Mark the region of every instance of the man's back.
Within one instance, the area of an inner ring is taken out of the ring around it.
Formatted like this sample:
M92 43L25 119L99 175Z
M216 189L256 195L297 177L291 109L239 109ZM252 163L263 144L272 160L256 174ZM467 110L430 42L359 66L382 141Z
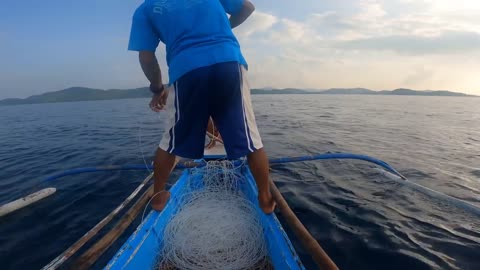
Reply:
M166 106L168 113L168 125L156 153L154 165L154 197L151 204L155 210L161 211L169 201L170 193L165 189L170 174L175 165L176 156L197 159L204 157L204 138L209 117L215 121L224 140L227 156L231 159L237 159L246 156L257 184L259 205L265 213L273 213L275 203L269 189L268 160L256 124L252 106L245 62L241 54L239 45L230 29L243 23L256 9L249 0L148 0L136 10L133 20L129 49L139 52L139 61L145 75L150 82L150 86L153 96L149 105L152 110L158 112ZM160 40L166 44L167 48L170 81L174 87L168 93L163 85L162 75L155 53ZM228 19L226 13L232 15Z
M170 82L174 82L184 74L194 69L222 62L235 61L247 65L241 53L239 44L232 32L226 13L236 13L241 7L244 0L148 0L138 8L134 16L134 25L132 33L135 27L136 33L142 37L131 39L129 49L142 50L156 47L159 40L166 44L167 60L169 67ZM134 26L137 21L138 27Z

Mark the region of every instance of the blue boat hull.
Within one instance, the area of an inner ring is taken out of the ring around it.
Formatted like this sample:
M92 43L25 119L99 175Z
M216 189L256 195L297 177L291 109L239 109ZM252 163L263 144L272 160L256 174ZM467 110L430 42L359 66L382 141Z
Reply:
M182 189L189 179L189 170L185 170L176 183L170 190L171 194L171 198L165 209L161 212L151 211L143 222L120 249L107 265L104 269L122 269L127 270L150 269L154 269L158 261L158 256L161 246L164 229L179 207ZM254 204L256 210L260 216L271 263L275 269L305 269L291 243L283 229L275 214L265 215L258 206L257 191L255 183L250 171L247 166L242 166L238 168L247 181L242 182L240 187L249 200Z

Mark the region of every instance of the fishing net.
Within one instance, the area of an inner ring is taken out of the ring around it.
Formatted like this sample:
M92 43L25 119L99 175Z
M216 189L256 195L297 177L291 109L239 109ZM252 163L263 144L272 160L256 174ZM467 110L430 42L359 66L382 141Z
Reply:
M180 210L175 214L165 229L163 237L163 246L160 253L159 269L183 269L187 270L218 269L234 270L239 269L268 269L267 251L259 215L254 206L243 193L241 186L246 184L246 180L238 171L231 162L224 161L220 162L208 162L206 167L192 170L189 181L184 187Z

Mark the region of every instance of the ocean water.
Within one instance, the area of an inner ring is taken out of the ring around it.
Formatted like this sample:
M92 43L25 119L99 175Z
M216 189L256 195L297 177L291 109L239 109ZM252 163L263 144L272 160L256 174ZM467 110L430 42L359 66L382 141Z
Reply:
M55 195L15 214L0 218L0 269L39 269L67 248L123 201L149 172L121 172L93 173L67 177L45 184L41 179L58 171L79 167L102 165L149 162L163 131L163 114L156 114L148 110L148 99L83 102L0 107L0 205L51 185L59 190ZM271 157L295 156L328 152L350 152L374 156L389 163L414 182L480 206L480 98L383 96L278 95L255 95L253 99L258 124L266 149ZM381 175L372 165L356 161L320 161L273 166L272 175L294 211L341 269L480 269L480 218L417 192ZM94 267L101 268L124 242L119 240ZM315 269L312 261L292 236L295 245L308 269ZM122 240L141 222L137 219Z

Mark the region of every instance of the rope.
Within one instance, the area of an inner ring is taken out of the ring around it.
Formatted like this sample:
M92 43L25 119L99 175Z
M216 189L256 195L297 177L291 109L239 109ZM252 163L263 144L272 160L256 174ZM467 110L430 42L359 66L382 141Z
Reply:
M214 147L217 141L218 142L222 144L223 144L223 139L222 141L221 136L218 130L215 126L215 124L212 118L210 118L208 124L206 134L210 139L210 140L206 146L205 144L205 149L210 149ZM211 133L208 129L211 124Z
M346 153L329 153L325 154L321 154L295 157L289 157L270 159L270 164L279 164L295 162L299 162L319 160L340 159L346 159L361 160L375 164L397 176L402 180L401 183L409 186L418 191L435 198L440 199L475 215L480 216L480 208L474 205L459 199L436 191L410 181L404 176L387 163L369 156ZM128 164L130 165L115 166L91 167L74 169L61 172L48 177L43 180L43 182L48 182L69 175L91 172L125 170L145 170L145 165L141 164ZM205 166L205 162L203 161L199 163L194 161L188 162L180 162L174 169L182 169L200 166Z
M145 206L142 216L141 220L141 224L143 223L146 210L150 204L153 199L158 195L164 192L166 192L166 190L162 190L162 191L155 193L150 199Z
M391 166L387 163L383 161L369 156L347 153L328 153L324 154L320 154L305 156L280 158L270 159L270 164L279 164L296 162L300 162L317 160L340 159L350 159L361 160L375 164L400 177L405 180L406 178Z
M42 182L50 182L57 179L65 176L74 175L85 173L96 172L115 171L119 171L146 170L145 164L127 164L125 165L112 165L92 167L87 167L68 170L52 175L42 180ZM185 169L195 167L200 167L205 165L205 162L186 161L184 162L180 162L174 169ZM151 164L146 167L152 171L153 167Z
M186 270L219 269L233 270L250 269L262 269L267 262L267 250L259 215L254 206L241 191L240 185L246 184L246 180L232 162L223 161L221 162L209 162L206 167L193 170L186 185L181 193L179 210L167 224L162 238L163 246L160 255L159 269L182 269Z
M142 144L142 128L140 124L139 123L138 136L138 146L140 149L142 157L145 167L149 173L152 173L152 171L149 167L146 161L146 160L143 149Z

